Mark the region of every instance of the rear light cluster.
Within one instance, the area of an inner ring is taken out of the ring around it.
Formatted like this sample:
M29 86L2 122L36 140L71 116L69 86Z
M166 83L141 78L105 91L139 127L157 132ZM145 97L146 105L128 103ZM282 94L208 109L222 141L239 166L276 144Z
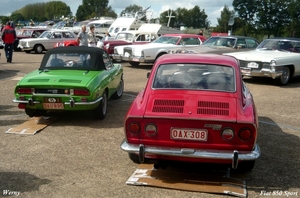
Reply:
M90 91L86 89L70 89L70 94L76 96L89 96L90 95Z
M18 88L17 91L18 94L31 94L35 92L34 88Z
M253 136L254 135L250 128L243 128L238 131L238 138L243 141L250 141ZM156 125L153 123L149 123L145 125L144 130L144 131L148 137L152 137L156 135L158 133L158 129ZM221 129L221 136L224 140L228 141L233 139L235 135L235 133L233 129L228 127ZM132 122L128 124L127 130L133 135L138 135L142 130L140 123L136 122Z
M147 136L152 137L156 135L158 131L157 126L153 123L149 123L145 125L144 130ZM128 125L128 130L131 134L136 135L140 133L142 129L140 124L136 122L133 122Z
M252 138L253 134L253 132L248 128L243 128L238 131L238 137L243 141L248 141ZM225 128L221 131L221 135L224 140L229 140L233 139L234 135L234 130L230 128Z

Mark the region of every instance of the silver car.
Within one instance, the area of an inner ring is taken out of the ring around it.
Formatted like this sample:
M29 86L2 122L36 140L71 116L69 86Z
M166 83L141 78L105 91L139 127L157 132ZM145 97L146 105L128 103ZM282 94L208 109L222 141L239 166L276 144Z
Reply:
M54 48L54 47L56 43L61 43L65 41L72 40L76 40L77 36L76 35L73 31L57 29L50 29L52 30L45 31L37 38L31 38L21 39L19 42L19 46L24 52L29 53L32 51L39 54L50 49Z
M300 38L271 38L269 39L265 39L255 50L251 50L246 52L224 53L224 55L229 55L234 57L240 61L241 72L243 76L256 77L268 77L274 79L275 82L280 85L285 85L289 82L292 77L300 76Z

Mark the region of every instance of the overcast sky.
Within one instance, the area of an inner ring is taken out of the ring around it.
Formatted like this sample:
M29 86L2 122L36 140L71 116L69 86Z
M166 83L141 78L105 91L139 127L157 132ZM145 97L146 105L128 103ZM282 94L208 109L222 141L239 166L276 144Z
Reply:
M205 10L205 12L208 16L208 20L210 21L212 26L217 25L217 20L220 16L220 14L223 9L224 5L228 6L231 11L233 9L232 4L233 0L187 0L189 1L181 0L109 0L109 4L117 14L118 14L127 7L131 5L135 4L144 8L151 6L149 10L149 16L152 12L152 18L158 17L160 13L170 9L174 10L178 8L183 8L190 9L197 5L200 7L200 10ZM21 8L28 4L31 4L52 1L50 0L0 0L0 15L10 16L11 12L12 12ZM61 0L69 6L75 16L78 6L82 4L82 0Z

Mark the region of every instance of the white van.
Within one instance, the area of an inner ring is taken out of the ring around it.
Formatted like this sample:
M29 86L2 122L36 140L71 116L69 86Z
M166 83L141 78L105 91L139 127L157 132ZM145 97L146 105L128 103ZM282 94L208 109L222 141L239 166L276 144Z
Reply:
M129 17L123 16L125 17L120 17L115 20L110 27L108 31L111 37L115 37L119 32L124 31L138 30L141 25L145 23L143 22L138 19L134 17Z

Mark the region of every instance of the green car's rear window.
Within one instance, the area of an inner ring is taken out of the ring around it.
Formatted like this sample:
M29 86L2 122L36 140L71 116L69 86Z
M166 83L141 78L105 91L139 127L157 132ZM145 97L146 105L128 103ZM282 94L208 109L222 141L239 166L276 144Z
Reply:
M46 63L45 68L50 69L58 69L62 68L67 69L91 69L93 68L92 61L92 57L90 54L86 53L65 53L63 54L51 54L48 59Z

